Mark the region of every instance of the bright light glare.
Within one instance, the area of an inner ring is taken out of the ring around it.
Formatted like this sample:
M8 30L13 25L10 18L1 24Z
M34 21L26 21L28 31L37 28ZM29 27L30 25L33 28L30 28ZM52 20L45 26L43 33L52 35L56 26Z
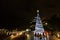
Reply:
M48 23L44 23L47 25L48 25Z
M29 37L29 34L27 34L27 37Z
M57 32L57 36L60 37L60 36Z
M36 11L39 12L39 10Z
M16 37L13 35L10 36L12 40L14 38Z
M29 29L26 29L26 31L29 31Z
M19 35L22 35L24 33L20 32Z
M23 33L18 34L20 33L16 33L16 35L12 35L10 36L11 38L12 39L17 37Z
M27 34L27 40L30 40L30 36L31 35Z

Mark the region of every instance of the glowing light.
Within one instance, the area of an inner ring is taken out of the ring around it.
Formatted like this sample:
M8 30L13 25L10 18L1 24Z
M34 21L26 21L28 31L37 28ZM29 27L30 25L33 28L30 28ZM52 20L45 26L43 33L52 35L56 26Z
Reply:
M44 33L44 30L42 22L40 17L39 16L39 10L37 10L37 16L36 20L35 31L34 32L38 34L39 33L40 34Z
M30 40L30 35L29 34L25 34L27 35L27 40Z
M17 33L16 35L18 36L20 34Z
M22 35L22 32L17 32L16 35L11 35L10 38L13 39L19 36L20 35Z
M60 34L58 33L57 32L57 36L60 37Z
M27 34L27 37L29 37L29 34Z
M36 11L39 12L39 10Z
M45 23L45 25L48 25L48 23Z
M22 35L23 33L24 32L20 32L19 35Z
M26 29L26 31L29 31L29 29Z
M11 35L11 37L10 35L11 39L15 38L17 36Z

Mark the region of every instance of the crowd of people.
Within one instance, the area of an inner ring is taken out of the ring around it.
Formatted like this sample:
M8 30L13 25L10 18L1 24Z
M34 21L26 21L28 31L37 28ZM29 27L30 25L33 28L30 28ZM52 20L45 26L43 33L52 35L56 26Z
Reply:
M47 40L46 34L45 36L43 32L43 34L38 34L40 33L36 34L35 32L35 35L34 40Z

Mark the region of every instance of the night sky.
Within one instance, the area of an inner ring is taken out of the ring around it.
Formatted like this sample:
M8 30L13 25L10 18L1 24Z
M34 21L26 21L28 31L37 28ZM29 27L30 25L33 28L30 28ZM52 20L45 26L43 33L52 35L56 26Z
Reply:
M1 10L0 15L0 26L4 26L4 28L7 24L9 26L14 25L12 26L20 25L18 27L22 26L26 26L32 19L32 18L36 16L36 10L39 9L40 10L40 14L41 18L46 17L44 18L49 19L52 15L56 14L60 14L60 0L3 0L1 1L0 10Z

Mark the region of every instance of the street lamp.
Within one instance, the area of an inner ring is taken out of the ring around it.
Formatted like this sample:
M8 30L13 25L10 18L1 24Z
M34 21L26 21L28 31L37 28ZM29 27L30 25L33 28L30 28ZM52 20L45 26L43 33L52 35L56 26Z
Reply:
M45 24L46 25L48 25L47 21Z
M26 29L26 31L29 31L29 29Z

